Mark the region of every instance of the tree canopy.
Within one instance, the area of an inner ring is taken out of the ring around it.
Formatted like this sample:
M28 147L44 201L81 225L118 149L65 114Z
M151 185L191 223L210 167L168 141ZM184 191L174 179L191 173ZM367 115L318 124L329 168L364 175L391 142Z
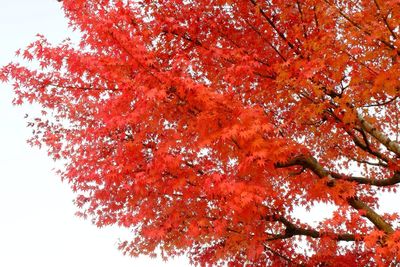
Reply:
M76 193L76 203L82 216L89 218L98 226L118 225L132 229L132 238L120 243L120 250L130 255L159 253L166 258L184 254L196 265L267 266L388 266L400 262L400 219L398 213L382 214L378 212L382 193L395 191L400 181L399 105L400 85L400 2L396 0L246 0L65 0L61 3L72 28L81 33L79 44L66 40L58 45L50 44L43 35L19 54L21 59L36 61L36 67L27 67L22 63L11 63L0 70L0 79L14 83L16 104L37 102L42 108L42 114L28 123L33 129L31 145L45 145L52 157L66 164L60 174ZM321 213L319 225L310 225L295 216L294 212L299 206L313 210L318 202L335 207L332 214Z

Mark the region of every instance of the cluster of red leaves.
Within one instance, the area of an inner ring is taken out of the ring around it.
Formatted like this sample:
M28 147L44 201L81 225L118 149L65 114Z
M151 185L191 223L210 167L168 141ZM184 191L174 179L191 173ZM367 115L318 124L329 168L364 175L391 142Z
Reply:
M133 229L132 240L121 243L121 250L132 255L161 253L165 257L186 254L194 264L207 265L220 264L266 266L308 265L339 266L389 265L399 263L399 233L396 229L398 214L379 215L376 210L381 190L395 190L400 178L400 145L395 139L399 130L398 116L400 35L400 4L398 0L359 0L355 1L317 0L232 1L226 0L142 0L64 0L62 4L72 27L83 34L79 45L67 41L55 47L41 37L20 54L23 58L37 62L38 66L35 70L15 63L2 67L0 79L15 81L16 104L35 101L43 107L42 116L29 123L34 129L32 145L47 145L50 155L66 162L62 176L78 194L76 202L83 216L90 217L97 226L116 224ZM315 229L293 217L293 210L300 205L311 209L317 201L333 205L338 209Z

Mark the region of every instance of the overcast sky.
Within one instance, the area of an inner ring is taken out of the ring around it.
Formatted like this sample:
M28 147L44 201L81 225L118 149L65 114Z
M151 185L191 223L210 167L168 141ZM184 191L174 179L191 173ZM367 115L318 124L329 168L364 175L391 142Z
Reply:
M31 147L25 142L30 134L30 130L26 128L25 114L33 111L34 107L15 107L11 106L12 94L11 87L0 83L0 218L0 266L9 267L36 266L41 267L94 266L98 267L113 266L123 267L128 266L188 266L186 260L180 259L164 263L158 259L124 257L117 247L118 238L129 238L129 232L121 229L98 229L90 223L74 216L76 209L72 203L73 195L66 184L62 183L53 170L55 163L47 157L46 152ZM67 22L64 18L59 3L55 0L0 0L0 67L12 60L17 49L24 47L34 40L37 33L44 34L50 41L57 42L68 36Z

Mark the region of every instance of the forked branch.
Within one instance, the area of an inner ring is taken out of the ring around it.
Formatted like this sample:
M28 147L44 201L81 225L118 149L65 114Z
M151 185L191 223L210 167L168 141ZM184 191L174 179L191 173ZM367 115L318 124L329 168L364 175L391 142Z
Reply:
M334 181L331 173L318 163L318 162L314 157L301 155L287 161L283 163L277 163L274 165L278 168L281 168L299 165L310 170L314 173L320 178L327 177L333 179L328 182L327 186L334 187L336 182ZM384 220L384 219L365 203L357 198L358 197L354 196L345 199L350 206L357 210L362 210L366 218L375 225L378 229L383 231L387 234L395 232L391 225Z

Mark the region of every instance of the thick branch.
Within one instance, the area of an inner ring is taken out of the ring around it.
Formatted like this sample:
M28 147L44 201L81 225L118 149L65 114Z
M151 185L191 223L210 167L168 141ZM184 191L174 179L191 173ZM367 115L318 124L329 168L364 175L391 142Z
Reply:
M365 203L360 200L356 197L351 197L346 199L346 200L350 206L357 210L361 210L364 212L364 216L375 225L378 229L383 231L388 234L393 233L394 231L390 224L384 221L382 217L378 214ZM276 167L280 168L298 165L302 166L314 172L318 177L322 178L327 177L331 177L333 180L331 173L320 165L314 157L310 156L309 157L303 156L298 156L284 163L277 163ZM327 185L332 187L336 186L334 182L330 181Z
M375 186L389 186L394 185L400 183L400 173L396 172L394 175L389 178L383 179L379 179L379 180L363 177L346 176L330 172L331 176L335 178L342 179L355 182L359 184L365 184Z
M400 156L400 144L392 140L382 132L380 131L367 121L359 114L358 113L358 118L360 122L362 128L371 135L377 140L381 143L389 150L393 152L398 156Z
M384 221L382 217L376 213L376 212L363 202L355 197L348 199L349 204L354 208L358 210L362 210L366 214L364 216L368 218L377 228L383 231L387 234L390 234L394 232L394 230L391 225Z
M329 171L323 168L314 157L310 156L307 157L302 155L301 156L295 157L285 162L279 162L274 165L278 168L282 168L294 166L298 165L311 170L318 176L321 178L325 177L332 178Z
M328 177L337 179L341 179L358 183L359 184L366 184L376 186L389 186L394 185L400 182L400 173L395 171L394 175L389 178L383 179L378 179L380 180L370 178L362 177L350 176L337 173L329 171L321 167L316 160L312 157L308 158L304 157L298 157L288 161L284 163L277 163L275 167L282 168L289 167L298 165L311 170L315 173L320 177ZM332 181L329 182L331 186L335 183Z
M365 151L373 155L379 159L385 162L387 162L391 161L390 158L376 150L372 149L368 140L363 137L364 142L359 139L352 130L346 127L342 127L345 132L351 137L355 145ZM339 117L335 115L333 111L327 110L327 113L335 118L335 120L341 123L343 123L343 122ZM365 133L363 129L361 129L361 133L363 134L363 131L365 135Z
M365 151L376 157L381 160L385 162L389 162L391 160L383 154L376 150L374 150L370 147L368 143L366 143L364 144L353 132L348 129L347 129L343 128L346 132L352 139L355 145Z
M266 241L271 241L275 240L284 239L290 238L294 236L306 236L314 238L320 238L324 236L329 236L336 240L341 241L356 241L357 239L355 235L354 234L342 233L339 234L330 232L320 232L314 229L310 228L302 228L297 226L289 221L285 218L281 216L282 217L279 217L277 221L278 221L285 225L286 229L284 234L281 234L273 235Z

